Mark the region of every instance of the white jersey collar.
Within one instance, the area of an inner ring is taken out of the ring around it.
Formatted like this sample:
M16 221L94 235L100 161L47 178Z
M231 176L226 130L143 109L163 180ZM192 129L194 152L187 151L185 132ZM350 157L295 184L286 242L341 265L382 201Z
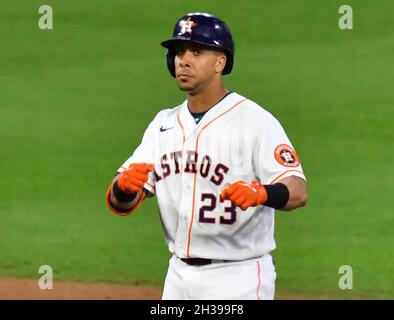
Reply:
M194 119L189 110L187 104L187 99L182 104L178 116L179 122L185 133L186 139L196 128L203 128L207 124L224 113L228 111L237 104L245 98L235 92L231 92L224 98L218 103L210 109L207 112L203 117L197 125Z

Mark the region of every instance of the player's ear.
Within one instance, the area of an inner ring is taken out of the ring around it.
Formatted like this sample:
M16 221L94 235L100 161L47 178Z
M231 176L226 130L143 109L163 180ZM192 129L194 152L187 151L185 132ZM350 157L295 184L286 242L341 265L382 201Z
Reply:
M222 73L223 70L226 64L227 59L226 55L221 53L222 54L218 54L217 57L215 69L216 74L217 73Z

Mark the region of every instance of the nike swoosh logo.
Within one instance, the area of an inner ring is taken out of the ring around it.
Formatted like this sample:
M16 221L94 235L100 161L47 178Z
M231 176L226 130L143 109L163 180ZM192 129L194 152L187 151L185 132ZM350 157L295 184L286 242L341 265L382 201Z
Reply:
M160 132L165 132L163 131L169 130L174 128L174 126L172 127L167 128L163 128L163 126L160 127Z

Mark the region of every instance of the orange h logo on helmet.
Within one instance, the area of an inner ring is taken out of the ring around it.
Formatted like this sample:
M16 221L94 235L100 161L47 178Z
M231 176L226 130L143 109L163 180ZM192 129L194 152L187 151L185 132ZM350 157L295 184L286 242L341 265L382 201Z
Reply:
M191 21L191 17L190 16L187 20L183 20L179 22L180 25L182 29L181 30L181 34L188 33L192 33L192 27L196 26L198 24L193 21Z

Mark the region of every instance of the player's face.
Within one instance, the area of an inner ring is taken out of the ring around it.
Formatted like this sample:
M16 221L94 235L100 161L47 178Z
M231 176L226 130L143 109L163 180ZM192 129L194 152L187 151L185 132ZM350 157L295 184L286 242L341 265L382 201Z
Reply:
M214 81L220 79L221 74L226 62L226 55L222 52L213 50L206 46L187 43L179 43L176 48L175 61L175 68L176 78L179 88L190 93L197 92Z

